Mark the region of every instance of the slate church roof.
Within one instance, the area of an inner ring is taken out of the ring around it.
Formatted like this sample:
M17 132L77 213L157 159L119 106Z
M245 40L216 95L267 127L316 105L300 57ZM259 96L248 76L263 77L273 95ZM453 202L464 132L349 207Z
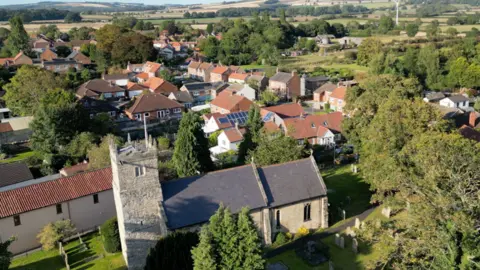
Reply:
M202 175L190 177L162 183L164 202L164 207L168 222L167 224L170 229L176 229L206 222L215 212L221 203L229 207L233 213L239 212L243 206L248 206L251 210L261 208L278 206L320 197L326 195L326 189L325 184L312 157L285 163L257 168L250 164L225 170L217 171Z

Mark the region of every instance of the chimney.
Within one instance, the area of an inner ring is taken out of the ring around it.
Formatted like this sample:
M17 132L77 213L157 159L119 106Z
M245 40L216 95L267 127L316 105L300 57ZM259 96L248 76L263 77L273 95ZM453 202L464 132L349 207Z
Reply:
M235 128L238 132L239 130L239 125L237 121L235 123Z
M477 113L475 111L471 111L473 112L470 112L469 119L469 124L471 127L475 127L476 125L476 121L478 117L477 118Z
M297 72L298 71L294 70L291 72L292 76L296 76L297 74Z

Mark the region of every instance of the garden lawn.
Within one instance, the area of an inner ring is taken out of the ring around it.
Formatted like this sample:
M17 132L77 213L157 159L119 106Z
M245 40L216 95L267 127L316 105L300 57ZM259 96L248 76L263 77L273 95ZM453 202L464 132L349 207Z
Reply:
M21 161L27 158L35 155L37 153L33 151L27 151L29 152L25 152L19 153L12 157L7 159L1 160L0 159L0 163L9 163Z
M89 269L116 270L120 270L127 269L124 262L121 252L110 254L105 252L99 234L95 232L82 237L82 240L87 244L88 249L84 251L81 250L78 240L70 242L64 246L68 256L70 266L72 270ZM41 270L45 269L58 270L66 269L62 259L59 255L57 248L51 251L37 251L25 257L20 257L13 260L10 269L21 270ZM93 260L88 260L87 258L91 258Z
M338 207L345 209L347 218L362 213L370 207L370 203L371 193L369 189L369 185L357 174L352 174L350 165L344 165L325 170L321 170L324 181L328 191L328 201L330 205L329 210L332 215L333 221L337 221L340 220L340 216L337 210ZM349 203L347 196L351 198Z

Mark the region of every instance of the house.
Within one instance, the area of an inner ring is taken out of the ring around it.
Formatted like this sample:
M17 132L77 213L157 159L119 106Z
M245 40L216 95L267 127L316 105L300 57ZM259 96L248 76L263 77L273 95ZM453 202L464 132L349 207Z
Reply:
M316 90L320 87L325 84L329 81L329 77L323 76L317 76L313 77L306 77L305 80L305 95L311 96L315 90Z
M83 54L79 51L72 51L72 53L66 57L69 59L72 59L76 61L78 63L80 63L84 65L88 65L92 64L92 62L90 58Z
M29 57L22 52L24 51L20 51L14 58L0 58L0 65L5 66L11 66L28 65L33 65L33 60Z
M332 93L337 87L337 85L332 83L326 83L315 90L313 94L314 100L315 102L326 103L328 102L330 97Z
M331 44L331 40L335 38L335 36L330 34L331 35L317 35L315 38L316 45L320 47L322 45L327 45Z
M31 172L26 163L22 162L14 162L10 163L0 164L0 175L2 176L0 180L0 188L30 180L34 178Z
M76 174L81 173L88 171L88 165L89 165L87 161L84 161L84 162L74 165L62 168L63 169L59 170L60 175L64 177L71 176Z
M32 46L32 50L39 53L42 53L43 51L52 47L52 41L46 38L40 37L34 41L33 42Z
M78 98L88 97L96 99L100 99L102 97L106 99L113 98L122 98L126 96L124 89L113 83L100 79L94 79L83 84L77 89L76 94Z
M181 52L183 49L184 48L180 42L172 42L171 41L170 46L173 47L174 51L177 52Z
M428 92L423 99L426 102L438 102L446 97L445 96L443 93L439 92Z
M83 69L83 64L79 63L72 59L66 59L68 58L63 59L57 58L59 59L54 59L51 61L42 61L41 65L44 69L58 73L63 73L67 72L70 68L74 68L75 70L79 70Z
M138 76L143 73L142 77L143 81L145 81L149 78L154 77L160 77L160 71L165 70L165 68L162 64L154 62L147 61L146 63L140 64L133 64L129 63L128 62L126 71L129 72L137 73L136 75Z
M364 38L354 37L344 37L337 40L340 45L346 45L359 46L363 42Z
M342 132L341 124L343 120L343 116L341 112L332 113L321 115L308 115L295 118L290 118L284 119L284 123L280 126L287 136L290 136L298 140L299 144L303 144L304 140L308 140L311 145L315 144L328 146L332 146L342 138L341 132Z
M179 91L177 87L171 83L161 78L155 77L150 77L143 85L149 88L150 91L155 93L159 93L163 94L167 96L172 92L174 92Z
M123 87L127 86L127 85L129 81L129 75L127 74L102 74L102 79L110 83L116 84L117 85Z
M285 103L287 104L276 105L278 106L265 107L261 109L264 111L271 112L275 114L282 119L291 118L296 118L301 116L305 114L305 112L303 108L300 104L296 103Z
M238 111L240 112L235 112L227 114L215 113L206 114L202 116L205 122L203 129L206 136L208 136L213 133L219 130L227 130L238 126L241 127L245 126L246 122L248 118L248 111Z
M58 57L58 55L54 52L48 48L47 47L40 55L40 59L43 61L53 61L53 59L57 59Z
M121 112L118 108L114 106L109 102L105 100L97 99L91 97L85 96L79 100L80 104L82 104L87 114L89 115L90 119L93 119L96 115L101 114L108 114L111 118L115 119L117 116L121 114Z
M247 98L242 96L236 95L232 91L223 90L217 97L211 101L211 112L214 113L216 112L224 114L235 112L244 111L248 111L253 102Z
M176 101L183 105L186 109L187 109L191 108L194 102L194 100L190 93L187 91L175 91L177 92L172 92L168 97L168 98Z
M200 80L204 82L210 82L210 76L211 72L215 67L215 65L211 63L204 62L191 61L187 69L187 70L189 77L195 79Z
M79 232L95 228L116 215L115 206L112 189L112 168L103 169L77 174L73 176L41 180L35 179L4 187L0 192L0 239L5 240L15 235L15 240L9 247L10 252L17 254L40 247L37 237L38 232L49 223L64 219L70 219Z
M194 99L194 105L199 105L204 104L207 102L211 101L212 97L212 93L211 92L214 87L215 84L213 84L209 82L195 82L193 83L187 83L183 85L180 89L180 91L185 91L190 93L190 94Z
M30 124L33 119L33 116L28 116L24 117L15 117L11 118L1 119L0 126L0 144L7 144L25 142L29 141L31 134L32 136L32 131L30 128Z
M247 84L243 84L245 85L240 85L241 87L240 89L236 91L236 95L239 95L247 98L252 101L256 100L257 98L257 91L251 87ZM229 89L228 87L227 90Z
M227 67L230 69L231 73L239 73L241 74L246 73L244 69L239 66L237 66L231 65Z
M445 98L440 100L439 105L446 107L462 109L463 110L467 109L469 106L469 99L466 97L462 95L453 95L449 97L447 97Z
M289 99L292 97L299 96L301 95L301 81L296 71L292 71L291 73L282 72L278 72L270 78L269 83L269 90L274 92L277 95L284 98Z
M127 95L129 98L133 98L134 97L142 94L145 90L149 91L148 87L132 82L128 82L125 88L126 88Z
M80 51L82 45L87 44L91 44L96 45L97 43L97 41L93 40L71 40L71 41L66 43L66 46L70 47L72 50L73 51Z
M210 82L227 82L230 74L231 72L229 68L224 66L218 66L212 70L210 76Z
M278 232L295 232L300 228L314 229L328 227L328 208L327 189L316 163L313 157L270 166L258 167L254 163L229 169L211 172L170 181L161 181L157 170L158 158L157 148L151 142L131 144L119 149L114 145L110 145L110 152L113 175L113 191L118 214L119 231L124 258L129 269L143 269L148 252L157 242L159 238L173 231L181 230L198 231L209 219L222 204L236 214L244 207L249 207L251 217L263 242L269 244ZM124 204L125 200L135 202Z
M137 97L134 104L129 108L125 112L128 117L133 120L141 121L145 119L150 121L154 120L158 120L162 121L172 119L178 119L182 117L182 113L184 110L184 106L174 100L169 99L169 98L162 94L150 93L152 94L144 94Z
M330 95L328 102L330 106L331 109L339 112L343 112L343 108L344 108L346 104L345 100L347 89L348 88L344 86L340 86L340 87L335 88Z
M263 75L253 74L252 75L251 74L247 80L248 81L256 81L258 86L258 89L261 91L265 90L269 82L269 78Z
M222 131L217 138L218 144L215 146L209 149L211 154L212 160L215 161L217 160L216 156L220 154L225 153L231 151L238 151L239 145L243 141L244 137L243 136L246 132L245 128L239 128L237 126L234 128Z
M231 83L246 84L250 76L250 74L244 73L231 73L228 78L228 82Z
M160 56L164 59L169 60L173 59L175 54L175 49L172 47L168 45L166 47L159 49L158 54Z

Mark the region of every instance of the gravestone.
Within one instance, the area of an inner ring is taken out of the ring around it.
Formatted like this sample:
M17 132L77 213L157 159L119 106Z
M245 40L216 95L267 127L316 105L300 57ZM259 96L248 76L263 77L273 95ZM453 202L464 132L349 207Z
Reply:
M338 246L340 246L340 235L339 234L335 234L335 244Z
M383 214L386 218L390 218L391 208L389 207L384 207L382 210L382 216Z
M353 229L352 231L351 227L347 227L345 231L346 235L349 236L353 236L354 234Z
M329 261L329 270L334 270L334 263L331 261Z
M360 224L360 229L365 229L366 227L365 222L362 221Z
M352 241L352 250L355 254L358 253L358 242L356 238L353 238Z
M345 246L345 242L344 237L340 237L340 243L339 247L343 249Z
M344 220L346 219L346 214L345 210L342 210L343 221Z
M355 225L354 225L356 229L360 229L360 220L357 218L355 218Z

